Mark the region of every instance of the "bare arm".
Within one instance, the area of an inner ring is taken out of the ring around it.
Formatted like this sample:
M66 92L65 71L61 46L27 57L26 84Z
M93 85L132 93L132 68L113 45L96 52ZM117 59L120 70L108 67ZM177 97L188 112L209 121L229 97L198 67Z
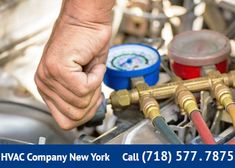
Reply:
M56 23L52 34L44 50L42 58L35 76L35 81L39 91L50 110L53 116L62 129L71 129L86 122L94 116L97 108L101 102L101 92L100 87L105 70L105 63L107 56L111 31L111 14L112 8L115 2L114 0L64 0L60 15Z

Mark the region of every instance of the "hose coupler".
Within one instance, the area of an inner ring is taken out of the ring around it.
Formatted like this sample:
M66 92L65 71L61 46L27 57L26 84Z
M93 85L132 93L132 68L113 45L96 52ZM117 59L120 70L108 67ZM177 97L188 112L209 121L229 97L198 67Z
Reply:
M179 85L176 90L175 98L176 102L182 110L183 109L190 117L190 115L193 111L197 111L199 110L197 104L196 100L193 94L183 85Z
M159 105L155 99L149 95L150 96L144 96L140 98L140 107L143 112L144 116L152 121L155 119L155 118L160 116L160 110Z
M233 104L234 103L231 91L230 90L227 86L220 82L216 82L218 83L214 83L212 86L212 90L215 97L221 105L222 105L226 108L231 104Z

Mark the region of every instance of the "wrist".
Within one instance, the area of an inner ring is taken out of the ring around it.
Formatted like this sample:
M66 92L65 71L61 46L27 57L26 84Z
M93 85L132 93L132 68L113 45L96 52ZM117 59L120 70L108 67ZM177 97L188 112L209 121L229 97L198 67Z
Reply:
M112 9L115 2L115 0L65 0L63 4L62 12L61 13L61 17L66 21L75 25L82 22L89 23L94 23L99 24L110 25L111 23L111 19Z

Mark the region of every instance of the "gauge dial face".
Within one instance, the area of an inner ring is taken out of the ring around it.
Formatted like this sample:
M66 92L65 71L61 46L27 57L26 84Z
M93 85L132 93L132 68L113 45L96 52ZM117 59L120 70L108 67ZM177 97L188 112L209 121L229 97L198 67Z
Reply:
M155 50L143 45L133 44L126 44L117 46L111 48L108 56L107 67L112 69L114 70L125 71L142 70L151 66L158 62L159 57L158 56L157 52Z

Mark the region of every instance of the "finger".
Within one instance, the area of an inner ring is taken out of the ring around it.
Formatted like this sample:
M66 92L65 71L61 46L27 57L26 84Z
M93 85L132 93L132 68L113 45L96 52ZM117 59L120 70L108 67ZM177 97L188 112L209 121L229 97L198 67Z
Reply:
M94 117L97 111L97 110L102 102L102 96L100 96L96 102L92 107L85 117L81 120L80 120L78 124L80 125L84 124L90 120Z
M85 96L77 95L72 92L66 88L57 81L56 81L53 79L48 79L48 77L44 77L43 76L44 72L39 72L43 75L38 75L34 78L36 79L37 77L39 81L42 82L40 85L45 85L41 87L46 88L46 87L50 88L53 91L58 94L58 96L62 98L63 100L69 104L70 104L78 108L86 108L90 103L91 99L94 95L94 92L92 92ZM44 79L46 78L48 80L43 80L43 77Z
M93 67L89 73L81 72L65 72L63 78L60 79L60 83L66 88L73 92L77 95L83 96L95 91L98 87L99 88L103 80L104 74L106 70L106 66L103 64L98 64Z
M105 70L105 65L97 65L93 68L98 71L96 72L91 71L91 74L84 72L76 71L73 67L73 69L69 67L64 68L64 67L57 68L53 67L48 68L46 67L42 64L38 69L37 75L40 76L41 79L45 79L45 81L54 80L61 84L62 86L71 92L80 97L83 97L95 91L101 85L103 78ZM55 65L51 63L54 67Z
M108 56L109 46L108 44L109 42L108 43L104 45L104 46L97 56L88 63L90 64L88 64L84 67L84 71L86 72L90 72L92 68L93 67L97 64L106 64L107 56Z
M89 106L88 107L83 109L79 108L76 107L66 102L61 98L54 92L48 88L39 80L38 82L37 80L37 85L39 89L39 90L43 95L47 96L47 99L50 99L57 108L60 111L67 117L72 120L76 121L81 120L92 107L93 103L94 105L96 101L97 101L100 96L100 88L98 88L95 92L94 96L92 98L91 102L89 102Z
M102 101L102 98L99 98L97 102L93 107L82 120L76 121L71 120L58 110L51 100L46 97L48 96L44 96L42 93L42 96L48 107L52 115L60 127L65 130L69 130L76 127L86 123L87 122L94 117L95 113L96 113L97 109Z
M103 64L98 64L94 66L88 74L88 84L89 88L96 88L100 87L101 82L102 83L104 75L106 70L106 66Z
M75 122L77 121L74 121L65 116L65 115L58 110L51 100L48 99L44 94L40 93L44 101L47 105L53 117L57 123L61 128L65 130L69 130L75 127L77 123Z

